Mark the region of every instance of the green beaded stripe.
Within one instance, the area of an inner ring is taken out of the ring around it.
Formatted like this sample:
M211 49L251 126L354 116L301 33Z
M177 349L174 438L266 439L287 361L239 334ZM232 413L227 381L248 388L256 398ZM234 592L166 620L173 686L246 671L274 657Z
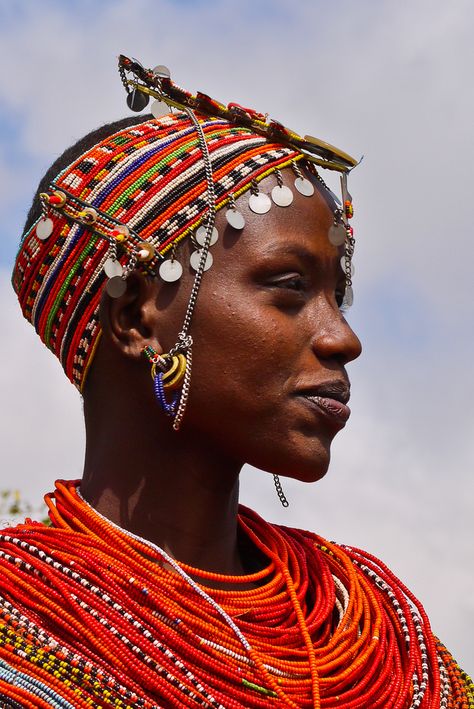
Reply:
M180 145L180 147L167 154L164 158L155 163L145 172L140 175L126 190L122 192L112 205L108 209L109 213L113 215L118 211L124 202L128 199L129 195L139 189L143 183L147 182L150 177L159 173L163 168L179 157L190 148L194 148L199 147L199 142L198 138L191 138L187 142ZM221 137L223 132L221 128L205 135L211 140ZM226 135L230 132L226 130ZM244 133L241 129L239 132Z
M44 342L49 343L48 346L51 350L54 344L50 342L51 331L54 319L61 304L64 296L68 289L70 284L78 269L88 256L99 239L95 234L91 233L89 241L81 252L71 268L55 298L54 302L51 307L51 310L48 316L44 334Z

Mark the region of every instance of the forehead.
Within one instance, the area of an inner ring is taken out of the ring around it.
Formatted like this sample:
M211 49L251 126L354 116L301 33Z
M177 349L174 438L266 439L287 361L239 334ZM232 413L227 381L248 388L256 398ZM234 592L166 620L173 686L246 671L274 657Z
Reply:
M308 252L317 261L332 261L338 258L339 250L330 244L327 233L333 221L335 205L329 192L314 178L315 193L309 197L300 194L294 186L295 173L289 168L282 171L283 183L292 189L294 199L289 207L280 207L273 203L270 210L262 215L254 213L248 206L250 193L245 193L236 200L236 207L245 217L245 228L241 231L235 230L228 224L223 210L217 214L216 224L220 237L216 245L211 248L216 264L216 270L229 272L235 267L251 267L256 262L288 253ZM273 187L278 183L273 175L259 182L259 189L269 195Z

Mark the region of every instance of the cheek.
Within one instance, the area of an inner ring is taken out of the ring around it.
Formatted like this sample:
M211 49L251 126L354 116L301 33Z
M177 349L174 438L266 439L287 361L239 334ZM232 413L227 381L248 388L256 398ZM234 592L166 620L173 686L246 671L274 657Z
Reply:
M286 365L291 357L282 352L282 330L275 318L251 304L237 310L233 305L233 298L216 303L212 311L199 313L195 322L193 356L193 397L203 405L206 399L222 413L223 408L231 409L237 416L243 413L248 417L261 415L265 409L273 410L280 397L286 381Z

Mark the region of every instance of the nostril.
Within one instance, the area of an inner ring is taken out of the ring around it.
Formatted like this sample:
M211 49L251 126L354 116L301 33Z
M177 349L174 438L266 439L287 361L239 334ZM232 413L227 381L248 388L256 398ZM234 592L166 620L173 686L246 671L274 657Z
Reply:
M321 325L313 339L313 349L319 358L335 360L340 363L345 364L354 360L359 357L362 351L362 345L360 340L356 334L342 316L340 316L325 327Z

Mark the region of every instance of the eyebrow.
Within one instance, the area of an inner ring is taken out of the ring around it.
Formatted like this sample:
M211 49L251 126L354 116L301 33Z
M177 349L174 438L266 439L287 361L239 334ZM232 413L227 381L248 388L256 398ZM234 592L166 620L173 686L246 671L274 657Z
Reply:
M296 257L309 268L309 270L316 271L321 268L323 262L321 258L311 250L310 250L299 244L275 244L273 245L269 245L265 252L265 257L272 257L286 255L291 255ZM334 262L337 271L343 272L339 257L335 257ZM331 263L334 261L331 257Z
M319 265L321 260L314 252L309 250L303 246L296 244L276 244L272 245L269 245L264 254L270 256L289 255L293 255L308 263L313 266Z

